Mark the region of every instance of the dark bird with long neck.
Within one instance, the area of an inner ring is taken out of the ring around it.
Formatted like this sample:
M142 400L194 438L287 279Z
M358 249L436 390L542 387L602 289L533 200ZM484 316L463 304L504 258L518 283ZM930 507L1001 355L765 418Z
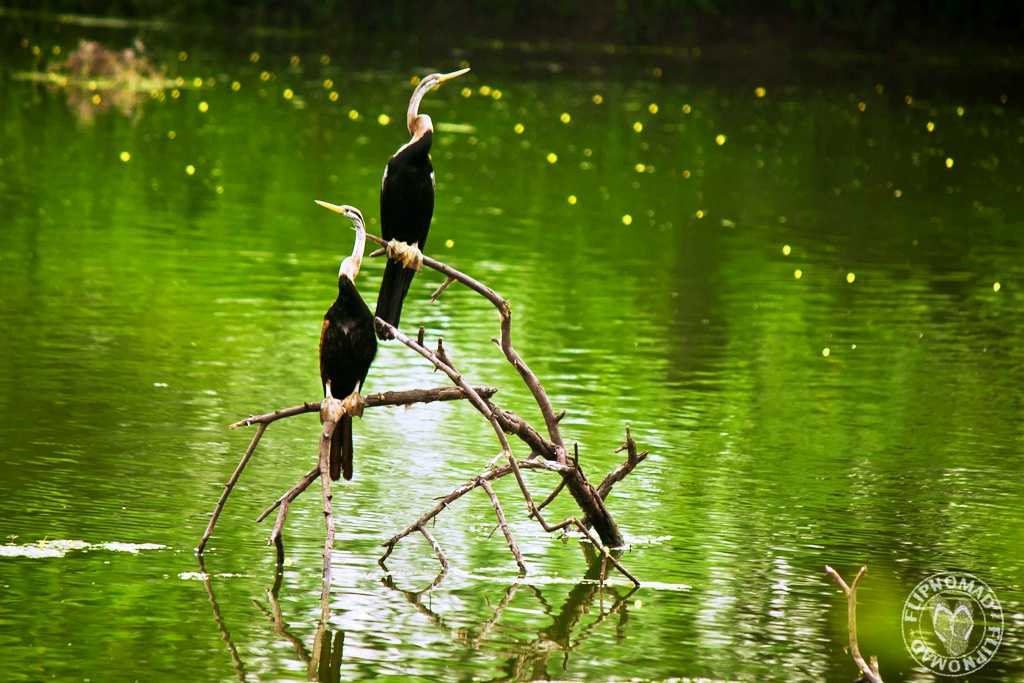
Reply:
M337 423L330 445L330 477L336 481L342 474L349 481L353 474L352 414L361 414L361 389L377 351L377 340L374 333L373 316L354 285L360 268L365 245L365 230L363 217L359 209L346 205L334 205L319 200L315 203L350 219L355 227L356 237L352 254L341 262L338 277L338 295L325 314L321 331L319 350L320 370L325 399L341 398L346 412Z
M469 67L461 70L445 74L434 73L423 78L412 93L407 112L407 125L411 138L390 158L383 175L381 189L381 229L384 240L406 243L400 250L400 261L388 260L377 299L376 316L397 327L399 323L403 303L421 258L433 214L435 186L433 167L429 156L433 134L433 126L430 116L418 112L420 103L425 95L445 82L469 72ZM382 339L391 338L388 333L378 330Z

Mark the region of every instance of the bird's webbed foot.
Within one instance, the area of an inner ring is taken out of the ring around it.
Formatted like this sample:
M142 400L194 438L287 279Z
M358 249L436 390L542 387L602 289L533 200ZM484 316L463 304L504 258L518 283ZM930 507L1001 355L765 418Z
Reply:
M416 244L411 244L393 239L387 243L387 255L389 259L400 262L405 267L417 271L421 269L423 260L423 256L422 252Z

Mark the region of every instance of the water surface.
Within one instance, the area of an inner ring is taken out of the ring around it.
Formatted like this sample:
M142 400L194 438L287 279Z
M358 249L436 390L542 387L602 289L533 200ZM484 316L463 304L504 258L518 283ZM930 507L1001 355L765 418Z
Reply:
M0 83L0 468L5 485L0 514L3 542L31 550L0 557L0 640L9 680L304 680L317 626L322 525L318 492L295 502L286 529L287 563L274 600L274 555L254 517L314 463L318 424L310 415L271 427L221 519L202 573L192 551L220 489L251 436L224 427L244 415L318 398L317 334L352 234L345 222L313 205L316 198L362 206L375 232L380 174L389 155L405 141L404 110L414 74L471 62L474 74L426 98L436 132L437 206L427 251L487 281L513 302L516 346L543 380L594 483L615 465L626 424L650 456L608 499L631 548L623 560L645 585L633 594L620 576L599 591L579 541L551 538L527 519L510 481L496 485L531 572L520 583L484 495L470 495L441 515L434 530L453 568L431 591L437 563L421 538L402 542L384 573L375 563L382 541L484 467L498 450L488 426L464 403L370 410L356 425L356 478L335 492L338 531L330 628L344 634L343 679L622 679L852 680L842 595L822 572L827 562L851 576L862 563L871 567L860 594L862 650L878 655L886 681L931 679L911 661L900 640L900 605L915 583L936 570L965 569L989 582L1003 602L1008 633L996 660L972 680L1005 680L1024 676L1021 433L1024 128L1013 65L978 70L893 64L862 54L831 68L826 55L785 69L771 59L721 64L687 50L616 52L590 46L575 53L480 44L403 55L311 40L152 33L148 52L182 85L119 107L16 78L73 49L82 30L40 23L9 24ZM441 278L426 271L415 280L402 323L444 338L452 359L473 382L500 386L499 402L541 424L536 408L490 339L497 331L493 308L453 286L435 306L426 301ZM443 385L443 378L403 348L387 343L378 355L365 391ZM371 259L358 283L371 306L384 264ZM122 48L133 33L87 34ZM553 505L553 517L575 511L568 497ZM538 492L553 486L543 475L530 475Z

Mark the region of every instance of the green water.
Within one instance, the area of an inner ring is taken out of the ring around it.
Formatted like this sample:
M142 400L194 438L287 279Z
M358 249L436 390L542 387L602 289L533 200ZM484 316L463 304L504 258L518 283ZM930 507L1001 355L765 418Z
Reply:
M631 548L622 559L644 584L635 594L618 575L603 592L591 581L580 542L549 537L527 519L510 480L496 485L530 570L521 584L484 494L472 494L441 515L434 530L453 567L432 590L437 563L421 538L400 543L386 574L376 565L380 543L486 464L498 450L487 424L465 403L371 410L356 425L356 478L336 490L338 525L329 629L344 634L341 679L626 679L853 680L842 596L822 571L827 562L851 576L862 563L870 567L860 594L861 649L879 657L886 681L931 680L908 655L900 636L901 605L914 584L934 571L962 568L987 581L1002 601L1007 633L996 659L971 680L1024 678L1024 517L1021 506L1024 238L1024 126L1019 69L996 64L981 72L853 58L834 70L822 56L784 68L775 59L720 63L679 52L543 51L479 44L398 54L381 45L318 44L315 40L152 34L149 52L186 86L135 102L128 114L14 77L43 64L30 47L73 49L79 30L20 23L5 30L0 94L0 534L9 546L0 560L0 639L4 680L305 680L319 615L322 518L317 488L294 503L286 530L287 564L274 602L274 554L254 516L314 464L318 421L307 415L272 425L220 520L202 574L192 551L224 482L251 436L224 426L245 415L318 398L317 336L353 235L344 221L312 204L319 198L363 207L375 232L380 172L407 135L402 122L412 74L471 62L473 74L429 96L424 107L436 124L437 204L428 252L487 281L513 303L516 346L544 382L593 481L615 466L625 425L651 455L608 499ZM427 271L417 277L403 313L404 326L444 338L451 357L471 381L500 386L499 402L542 424L526 392L489 338L497 333L494 309L455 286L434 306L426 301L441 278ZM444 385L423 361L394 343L382 345L365 391ZM358 284L372 303L384 264L370 259ZM132 33L88 33L121 48ZM42 540L85 541L89 547L38 546ZM133 553L105 543L158 544ZM549 491L552 480L531 474L536 492ZM568 495L552 507L564 515L575 511Z

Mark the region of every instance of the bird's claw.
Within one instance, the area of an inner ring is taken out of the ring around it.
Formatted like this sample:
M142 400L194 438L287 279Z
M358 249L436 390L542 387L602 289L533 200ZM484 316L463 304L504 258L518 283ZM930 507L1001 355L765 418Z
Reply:
M343 400L330 396L322 400L320 414L321 422L337 422L346 412Z
M423 260L423 256L422 252L416 244L411 244L393 239L387 243L387 255L389 259L400 262L405 267L417 271L421 269Z
M345 415L352 416L362 416L365 403L361 395L358 391L355 391L341 401L342 407Z

